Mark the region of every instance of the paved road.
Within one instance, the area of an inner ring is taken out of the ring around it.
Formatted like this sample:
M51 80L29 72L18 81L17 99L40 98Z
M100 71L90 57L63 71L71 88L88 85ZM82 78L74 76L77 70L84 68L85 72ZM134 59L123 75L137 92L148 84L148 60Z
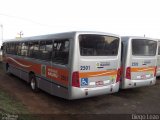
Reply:
M50 95L42 91L38 93L33 93L30 88L30 87L27 83L16 77L12 75L6 75L0 66L0 87L6 91L14 97L20 101L28 108L31 113L36 114L71 114L69 113L78 114L111 114L116 113L125 114L129 113L133 114L142 113L150 113L154 114L159 113L160 115L160 80L157 80L157 84L153 86L140 88L124 90L120 90L118 93L109 95L105 95L101 96L78 100L70 101Z

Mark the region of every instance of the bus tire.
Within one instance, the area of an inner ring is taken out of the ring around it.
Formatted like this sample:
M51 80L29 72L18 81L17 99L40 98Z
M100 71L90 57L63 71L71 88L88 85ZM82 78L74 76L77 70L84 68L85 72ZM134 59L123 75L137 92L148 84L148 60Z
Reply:
M31 74L30 77L30 85L33 92L38 92L39 89L38 88L36 78L34 74Z

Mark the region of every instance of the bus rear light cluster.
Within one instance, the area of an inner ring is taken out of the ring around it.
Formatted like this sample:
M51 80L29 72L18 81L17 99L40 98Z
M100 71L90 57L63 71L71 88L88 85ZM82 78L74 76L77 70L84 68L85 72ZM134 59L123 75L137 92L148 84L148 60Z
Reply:
M129 67L127 67L126 72L126 77L127 79L131 79L131 68Z
M156 65L154 72L154 77L156 77L157 70L157 66Z
M121 77L121 68L119 68L117 72L117 75L116 82L119 82Z
M75 87L80 87L79 74L79 72L77 71L75 72L73 72L72 75L72 86Z

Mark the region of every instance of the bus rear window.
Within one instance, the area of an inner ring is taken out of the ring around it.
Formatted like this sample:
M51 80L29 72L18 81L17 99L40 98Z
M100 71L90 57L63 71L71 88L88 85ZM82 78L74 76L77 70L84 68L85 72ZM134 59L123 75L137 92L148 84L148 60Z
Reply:
M156 55L157 43L156 41L144 39L133 39L132 42L132 55L139 56L155 56Z
M80 55L83 56L116 56L118 54L119 42L119 38L117 37L102 35L85 34L81 35L79 35L80 51Z

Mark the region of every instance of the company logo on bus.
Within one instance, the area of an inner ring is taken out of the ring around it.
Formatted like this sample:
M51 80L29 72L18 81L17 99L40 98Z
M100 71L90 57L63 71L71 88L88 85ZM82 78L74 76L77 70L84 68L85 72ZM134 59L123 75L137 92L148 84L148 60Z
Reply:
M97 68L104 68L106 66L110 66L110 62L97 62L96 65Z
M145 60L143 64L150 64L152 62L149 60L146 61Z
M58 71L54 69L50 68L48 68L48 76L55 77L53 78L58 78Z

